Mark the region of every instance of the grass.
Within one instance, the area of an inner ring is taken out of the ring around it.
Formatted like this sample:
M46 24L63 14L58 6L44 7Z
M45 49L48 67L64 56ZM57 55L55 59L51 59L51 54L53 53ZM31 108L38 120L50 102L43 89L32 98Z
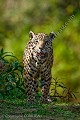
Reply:
M19 120L25 120L26 118L29 119L33 120L34 118L37 119L41 119L46 120L44 119L48 120L46 119L51 120L57 120L59 119L64 120L68 119L66 120L80 120L80 114L79 116L80 110L80 104L74 105L69 104L55 103L54 102L47 104L43 104L37 103L32 105L25 102L27 101L23 100L23 101L21 100L15 99L17 100L6 100L0 101L0 118L2 117L2 119L0 119L0 120L14 120L12 119Z

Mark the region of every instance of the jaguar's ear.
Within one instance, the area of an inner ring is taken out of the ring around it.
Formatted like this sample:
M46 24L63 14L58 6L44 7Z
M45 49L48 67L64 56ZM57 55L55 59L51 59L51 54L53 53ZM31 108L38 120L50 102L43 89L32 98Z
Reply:
M29 37L32 38L33 38L35 34L31 31L29 33Z
M55 37L55 33L53 32L52 31L49 35L51 39L54 39Z

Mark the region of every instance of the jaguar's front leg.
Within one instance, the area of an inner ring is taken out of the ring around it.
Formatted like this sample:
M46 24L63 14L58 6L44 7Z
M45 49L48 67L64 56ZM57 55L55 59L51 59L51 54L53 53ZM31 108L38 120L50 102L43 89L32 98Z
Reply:
M36 81L33 73L33 70L32 72L29 68L29 70L27 69L25 70L24 71L24 83L25 89L27 96L27 101L31 103L33 103L35 99L35 95L37 90L37 79Z
M44 76L44 78L42 80L43 85L42 86L42 103L52 102L51 101L49 98L49 91L51 83L51 77L52 79L51 72L52 71L46 71L45 75L43 72Z
M33 85L33 80L31 79L28 78L30 77L26 77L25 80L24 85L25 83L25 89L27 96L27 101L31 103L34 102L35 96Z

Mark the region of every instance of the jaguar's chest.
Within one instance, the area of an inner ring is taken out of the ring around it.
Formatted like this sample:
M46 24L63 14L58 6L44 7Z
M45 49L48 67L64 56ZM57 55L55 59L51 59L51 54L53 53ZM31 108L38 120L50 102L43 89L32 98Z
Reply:
M31 60L35 66L40 68L42 66L45 64L47 64L48 59L49 59L47 54L45 53L46 54L42 53L34 53L34 51L31 55Z

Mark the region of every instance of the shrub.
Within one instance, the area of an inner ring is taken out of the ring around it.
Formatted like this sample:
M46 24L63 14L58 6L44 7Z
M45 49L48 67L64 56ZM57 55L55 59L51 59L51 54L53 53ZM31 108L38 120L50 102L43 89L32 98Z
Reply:
M0 51L0 98L10 97L15 98L15 97L20 98L23 96L24 96L23 76L23 68L22 63L18 61L18 59L14 56L13 55L13 54L8 52L4 52L4 51L2 48ZM10 60L9 58L10 56Z

